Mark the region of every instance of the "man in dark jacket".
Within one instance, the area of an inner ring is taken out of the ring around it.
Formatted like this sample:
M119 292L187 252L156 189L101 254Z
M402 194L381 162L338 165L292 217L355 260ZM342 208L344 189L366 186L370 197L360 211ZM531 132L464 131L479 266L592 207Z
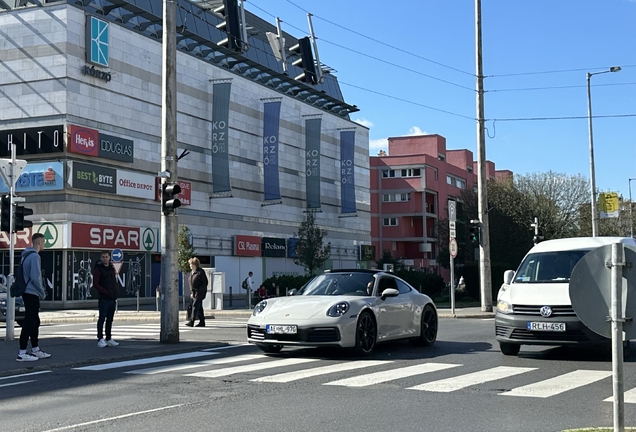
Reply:
M116 302L119 292L119 288L117 283L115 270L110 260L110 253L104 250L101 254L101 260L97 262L93 274L93 286L99 294L98 306L99 310L99 318L97 324L98 347L103 348L109 346L113 347L120 344L112 339L111 334L112 324L116 307ZM106 338L103 337L103 331L104 321L106 321Z
M203 299L206 297L208 285L208 280L204 270L200 266L200 260L195 257L188 260L192 271L190 275L191 298L193 299L192 314L186 325L192 327L195 319L199 320L197 327L205 327L205 318L203 308Z

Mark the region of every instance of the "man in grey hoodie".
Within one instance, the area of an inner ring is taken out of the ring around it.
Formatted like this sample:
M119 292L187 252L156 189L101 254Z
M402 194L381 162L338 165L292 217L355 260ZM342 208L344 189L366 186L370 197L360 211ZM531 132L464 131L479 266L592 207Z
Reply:
M43 234L37 233L32 235L32 246L25 249L22 253L21 269L24 273L26 288L22 297L25 307L25 317L23 323L19 341L20 345L20 350L16 360L21 362L28 361L35 361L39 359L49 358L51 355L39 349L38 338L40 322L39 316L40 300L46 299L46 294L42 280L40 251L44 249L45 240ZM29 339L31 340L31 353L27 353L27 347Z

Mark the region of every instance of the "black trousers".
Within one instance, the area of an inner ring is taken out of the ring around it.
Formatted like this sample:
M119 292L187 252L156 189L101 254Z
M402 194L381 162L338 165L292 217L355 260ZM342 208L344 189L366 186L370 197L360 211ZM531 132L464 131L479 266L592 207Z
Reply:
M39 296L25 293L22 296L25 307L25 317L22 324L22 328L19 340L21 350L26 350L30 338L31 341L31 347L34 348L38 347L38 341L40 321L39 317L40 301Z
M193 302L192 314L191 321L193 323L195 319L198 319L200 323L204 323L205 319L202 305L203 299L199 299L195 298Z
M104 320L106 323L105 333L106 335L106 340L111 340L111 332L114 315L116 307L116 300L103 299L99 299L98 302L99 316L97 324L97 333L98 339L103 339L103 334Z

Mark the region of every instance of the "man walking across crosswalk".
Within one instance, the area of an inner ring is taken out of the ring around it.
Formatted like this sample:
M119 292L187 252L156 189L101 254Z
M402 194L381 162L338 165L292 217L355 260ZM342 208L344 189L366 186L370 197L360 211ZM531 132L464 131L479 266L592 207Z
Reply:
M99 318L97 324L98 347L103 348L108 346L113 347L120 344L113 340L111 332L114 315L116 308L116 303L119 293L119 287L117 283L115 270L110 258L110 253L104 250L101 254L101 260L97 262L93 274L93 285L99 294L98 306L99 312ZM105 332L106 336L105 340L103 333L104 321L106 324Z

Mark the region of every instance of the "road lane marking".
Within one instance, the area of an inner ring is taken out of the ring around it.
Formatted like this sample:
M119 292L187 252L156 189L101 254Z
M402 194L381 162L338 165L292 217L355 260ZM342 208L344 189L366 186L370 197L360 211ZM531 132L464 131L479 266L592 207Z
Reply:
M5 384L0 385L0 389L2 387L7 387L12 386L29 383L36 381L34 380L26 380L28 381L23 381L11 383Z
M53 371L49 370L45 370L47 371L41 371L28 373L15 375L8 376L4 377L0 377L0 380L3 380L15 378L21 378L27 376L42 374L46 373L50 373Z
M451 378L434 381L407 388L407 389L436 392L450 392L486 382L505 378L531 371L536 370L535 368L511 367L502 366L494 368L457 376Z
M217 347L213 348L209 348L201 350L202 351L208 351L206 352L221 350L236 348L241 347L250 346L250 344L249 343L233 342L229 342L228 346Z
M76 370L100 371L103 370L133 366L156 363L167 361L180 360L213 355L217 353L196 351L193 352L178 354L154 357L145 358L134 360L116 362L97 365L74 368L72 369Z
M262 377L251 380L251 381L262 382L268 382L285 383L306 378L346 371L392 363L392 361L370 361L363 360L347 363L343 363L319 367L297 371L288 372L279 374Z
M624 403L632 403L632 404L636 403L636 388L632 389L624 392ZM611 396L610 397L604 400L604 402L613 402L615 397Z
M297 358L288 358L290 359L285 359L240 366L216 370L199 372L186 375L187 376L191 376L209 378L213 378L227 376L241 373L258 371L266 369L288 366L296 365L311 362L318 361L317 359Z
M532 384L516 388L504 393L500 393L500 395L542 398L550 397L606 378L612 375L612 371L584 370L577 370L572 372Z
M244 361L264 358L263 354L253 354L251 355L245 355L233 357L227 357L218 359L206 360L192 363L176 365L172 365L153 368L139 369L126 372L124 373L130 374L151 375L170 372L211 365L216 365L234 363L238 363ZM218 353L210 353L214 355Z
M172 409L188 405L189 404L178 404L164 407L141 411L112 417L108 418L85 422L47 430L42 432L56 432L68 430L91 425L107 422L150 413Z
M408 377L442 370L457 367L463 365L457 364L429 363L425 363L397 369L373 373L344 379L326 383L322 385L329 385L353 387L362 387Z

